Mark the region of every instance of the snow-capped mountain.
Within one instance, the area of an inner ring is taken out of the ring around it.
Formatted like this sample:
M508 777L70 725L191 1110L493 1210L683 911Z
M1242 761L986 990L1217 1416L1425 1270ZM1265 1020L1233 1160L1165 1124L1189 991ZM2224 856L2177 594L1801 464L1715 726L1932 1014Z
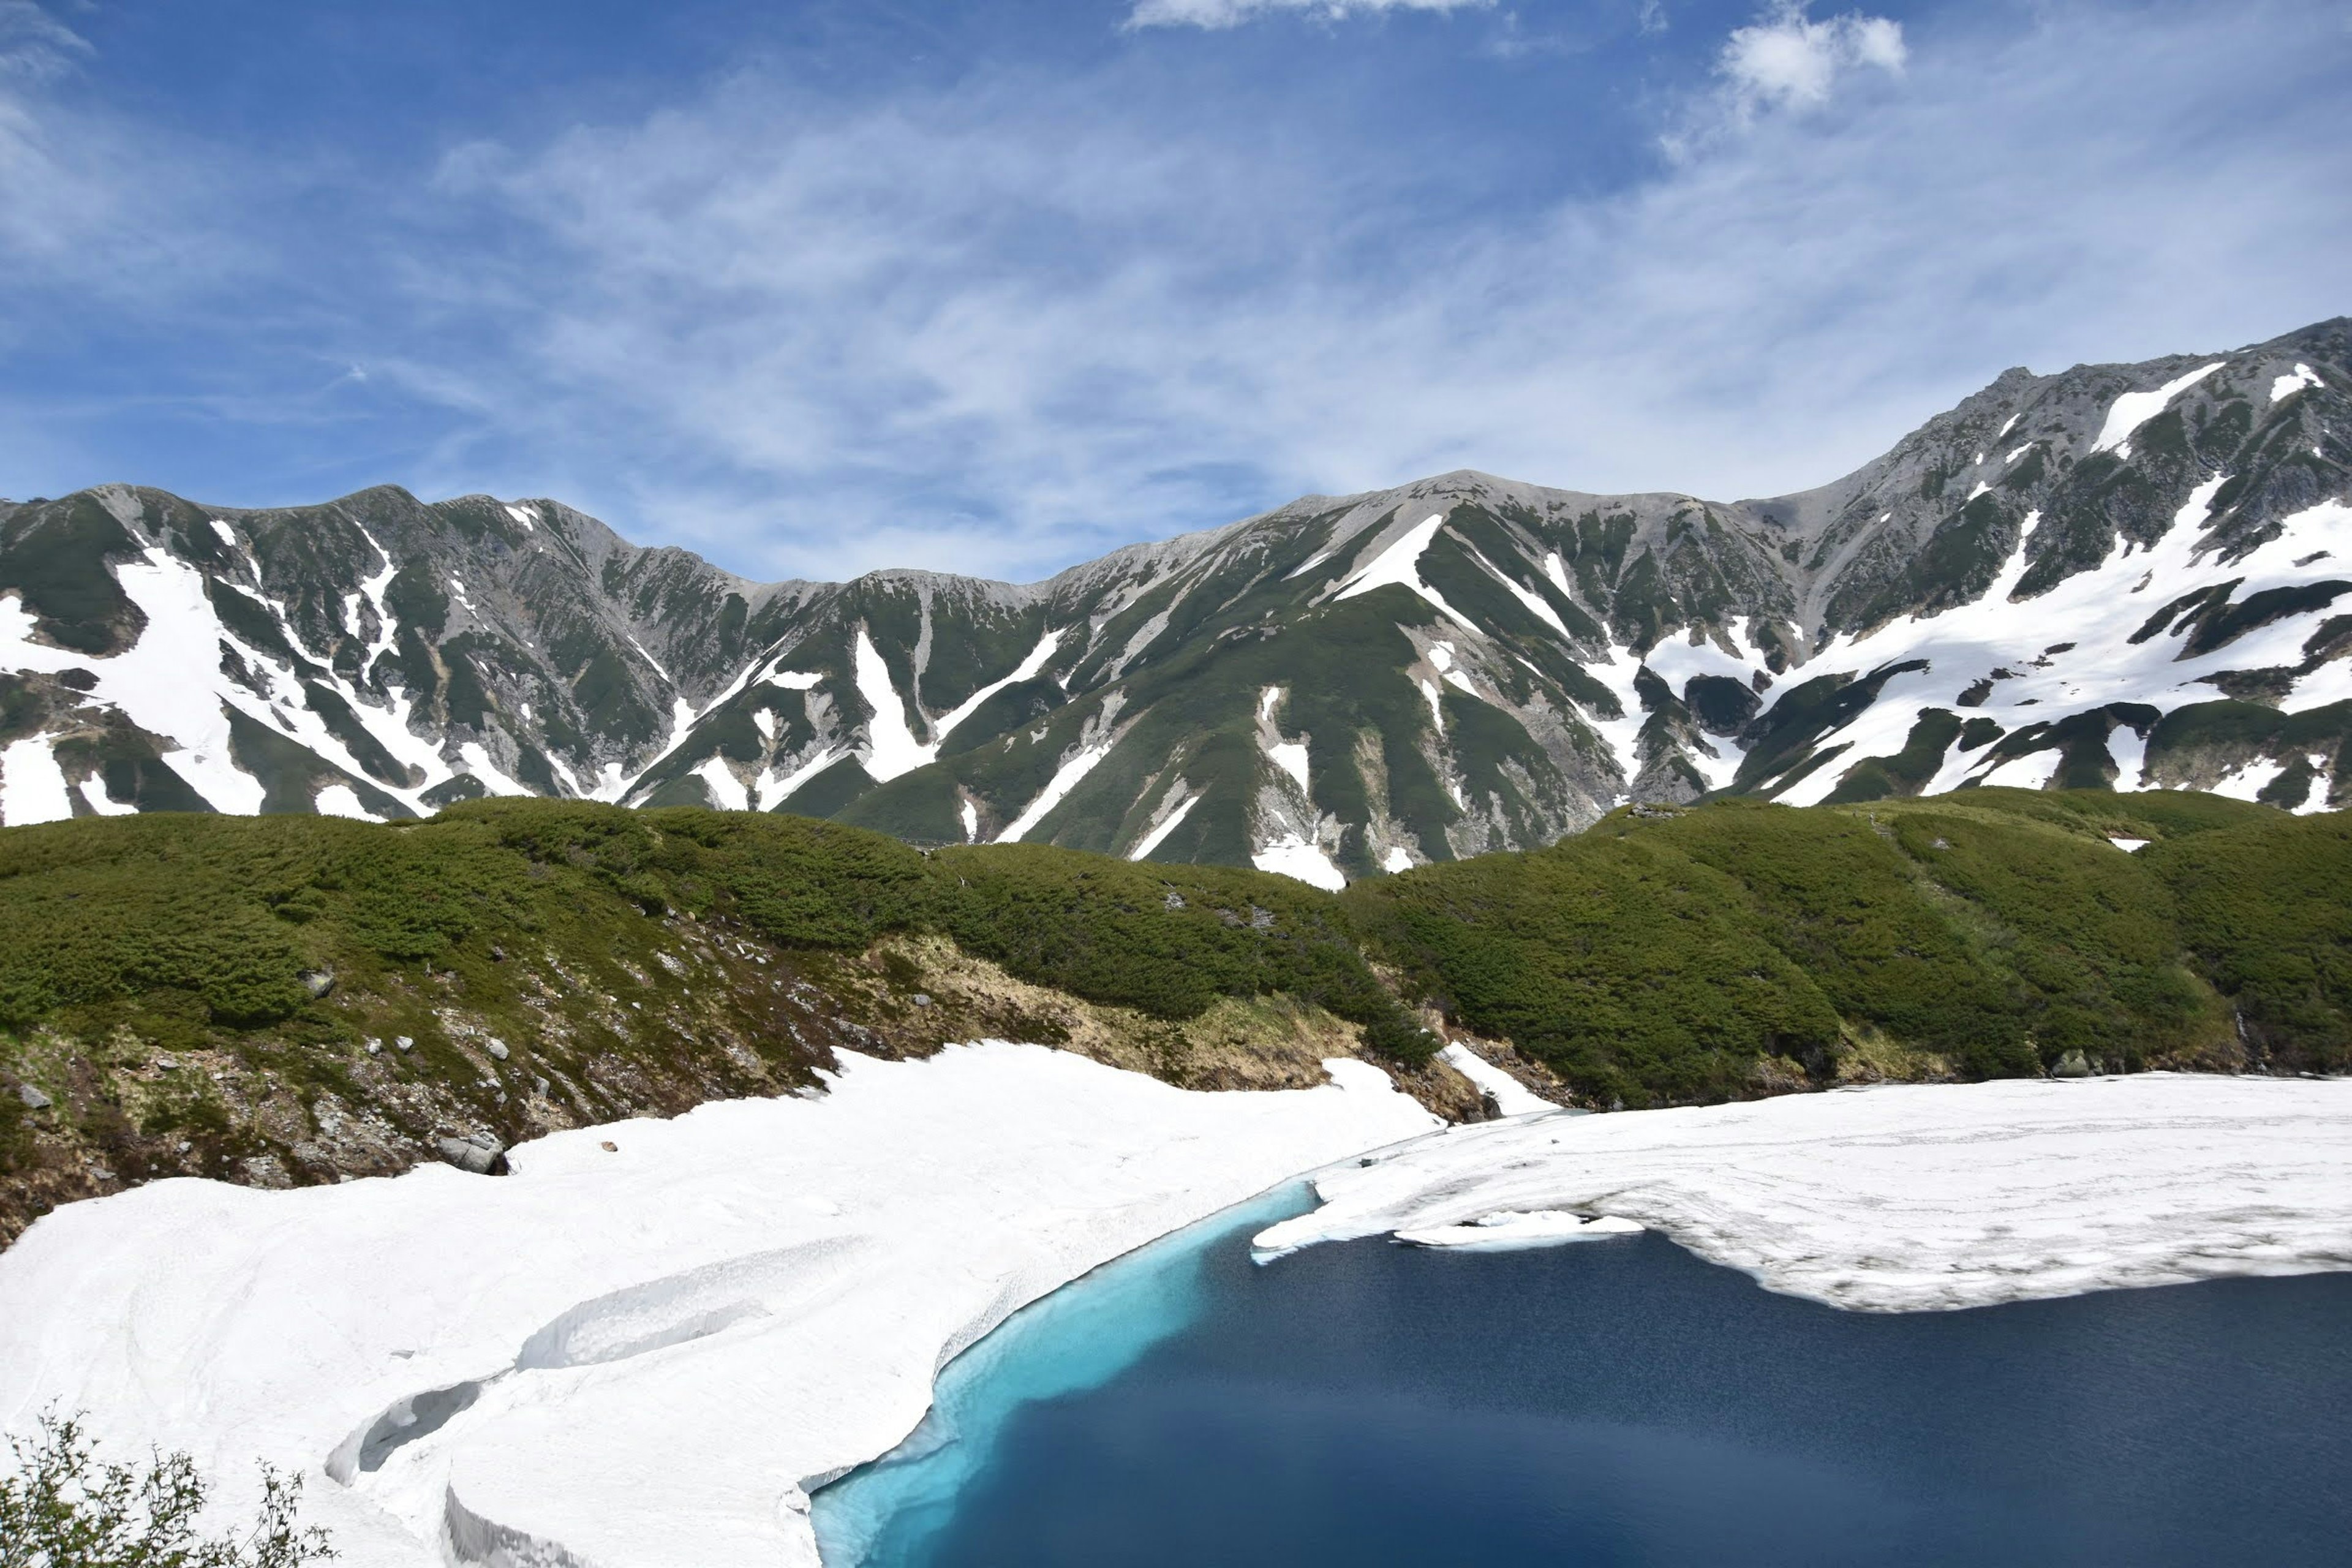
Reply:
M247 511L122 486L0 507L0 822L174 808L403 816L491 792L802 812L877 826L918 842L1031 840L1166 861L1250 862L1320 883L1557 838L1626 799L1680 801L1727 790L1801 804L1995 784L2206 787L2311 810L2352 795L2352 611L2330 614L2352 584L2352 320L2339 319L2233 353L2002 377L1860 470L1818 489L1762 501L1579 494L1458 472L1357 498L1312 497L1224 528L1126 549L1030 586L893 570L838 584L746 583L677 549L640 550L559 502L471 497L427 505L388 487L319 507Z

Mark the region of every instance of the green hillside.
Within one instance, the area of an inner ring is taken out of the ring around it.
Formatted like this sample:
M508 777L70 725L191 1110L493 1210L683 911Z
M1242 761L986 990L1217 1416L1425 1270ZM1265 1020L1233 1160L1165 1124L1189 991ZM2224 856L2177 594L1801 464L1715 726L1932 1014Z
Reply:
M1870 1076L1982 1078L2042 1073L2079 1052L2086 1068L2120 1071L2168 1065L2343 1070L2352 1041L2352 827L2335 816L2301 818L2211 795L1979 789L1943 797L1799 810L1732 798L1695 809L1630 807L1548 850L1486 858L1353 886L1341 898L1366 944L1400 967L1404 991L1477 1035L1509 1040L1599 1102L1635 1106L1727 1097ZM2111 837L2151 840L2137 855L2118 850Z
M835 1047L902 1056L982 1036L1055 1043L1198 1088L1316 1082L1321 1056L1364 1051L1446 1113L1476 1115L1476 1097L1430 1058L1435 1025L1512 1047L1591 1104L1636 1106L1738 1097L1877 1078L1967 1078L2172 1065L2342 1071L2352 1058L2352 824L2199 795L1986 791L1800 810L1744 801L1622 810L1559 846L1362 880L1339 896L1255 870L1150 864L1026 845L919 850L876 832L784 816L519 800L466 803L422 823L155 815L0 829L0 1237L56 1202L171 1173L280 1184L401 1170L455 1139L505 1143L548 1130L810 1086ZM2127 855L2109 837L2151 840Z

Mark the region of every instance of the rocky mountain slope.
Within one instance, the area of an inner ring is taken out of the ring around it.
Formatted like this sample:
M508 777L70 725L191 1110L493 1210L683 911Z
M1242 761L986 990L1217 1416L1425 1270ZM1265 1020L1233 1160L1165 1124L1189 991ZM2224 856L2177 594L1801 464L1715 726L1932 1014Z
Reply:
M1253 864L1322 884L1558 838L1625 801L1679 802L1724 792L1809 805L2000 784L2204 788L2305 810L2352 794L2352 613L2335 613L2352 582L2352 321L2339 319L2233 353L2002 377L1858 471L1816 490L1759 501L1578 494L1460 471L1363 497L1308 499L1224 528L1126 549L1025 587L901 570L840 584L749 584L677 549L639 550L560 502L471 497L427 505L388 487L319 507L247 511L122 486L0 507L0 823L164 809L406 816L489 794L796 812L880 828L919 844L1038 841L1163 862Z

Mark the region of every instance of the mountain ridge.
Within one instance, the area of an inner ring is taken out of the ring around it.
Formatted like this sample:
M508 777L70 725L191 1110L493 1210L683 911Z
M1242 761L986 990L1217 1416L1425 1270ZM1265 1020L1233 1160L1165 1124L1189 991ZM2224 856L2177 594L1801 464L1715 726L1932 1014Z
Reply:
M751 583L676 546L641 547L559 500L470 496L428 503L389 485L310 508L220 509L126 485L0 507L0 823L158 808L425 815L454 800L510 793L798 812L882 828L918 844L1021 838L1171 861L1255 864L1328 885L1436 860L1550 842L1626 800L1675 802L1727 792L1801 800L1936 792L1978 783L2211 785L2294 807L2337 804L2351 780L2351 620L2332 616L2352 494L2352 321L2340 317L2231 353L2003 375L1856 469L1813 489L1735 501L1559 490L1464 468L1354 497L1307 496L1234 523L1123 547L1027 585L898 567L837 583Z

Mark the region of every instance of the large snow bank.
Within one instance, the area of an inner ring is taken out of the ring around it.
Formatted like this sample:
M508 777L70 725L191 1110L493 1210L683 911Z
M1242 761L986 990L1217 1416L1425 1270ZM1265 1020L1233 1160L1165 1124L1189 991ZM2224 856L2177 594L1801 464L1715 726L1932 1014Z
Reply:
M126 1456L152 1442L190 1451L232 1510L249 1502L256 1458L309 1472L308 1512L331 1530L350 1568L450 1561L696 1567L815 1563L804 1489L894 1447L921 1418L937 1369L1016 1308L1105 1261L1309 1168L1426 1131L1435 1121L1364 1063L1329 1063L1334 1084L1304 1091L1193 1093L1042 1047L988 1043L901 1065L850 1057L825 1098L716 1102L684 1116L560 1133L512 1151L513 1176L493 1181L436 1165L394 1178L278 1193L175 1179L58 1210L0 1257L0 1426L22 1430L47 1403L88 1410L100 1439Z
M1530 1216L1613 1216L1660 1230L1706 1258L1748 1271L1769 1288L1855 1310L1943 1309L2223 1276L2352 1268L2352 1080L2282 1080L2149 1074L2114 1079L1859 1089L1723 1106L1579 1117L1560 1114L1446 1130L1375 1161L1318 1177L1320 1209L1261 1232L1255 1246L1266 1255L1328 1240L1407 1231L1427 1240L1476 1240L1460 1228L1505 1215L1504 1233L1530 1231Z

